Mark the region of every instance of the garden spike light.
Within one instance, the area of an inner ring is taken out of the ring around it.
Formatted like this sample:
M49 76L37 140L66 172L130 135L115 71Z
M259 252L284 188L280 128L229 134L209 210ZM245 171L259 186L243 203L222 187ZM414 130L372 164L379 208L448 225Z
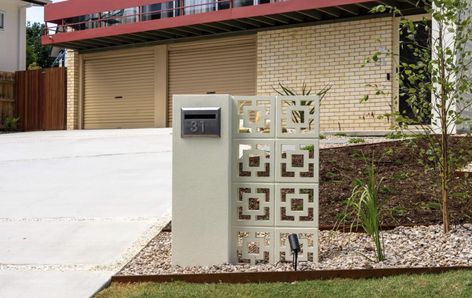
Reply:
M292 264L295 271L297 271L297 268L298 254L300 251L300 246L297 234L290 234L288 237L289 242L292 253L293 258L293 262Z

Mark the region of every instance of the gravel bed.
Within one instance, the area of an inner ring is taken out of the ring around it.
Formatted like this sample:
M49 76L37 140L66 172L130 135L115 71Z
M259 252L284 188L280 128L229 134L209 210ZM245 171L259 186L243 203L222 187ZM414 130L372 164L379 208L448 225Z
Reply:
M442 233L442 226L399 227L393 230L383 232L386 260L382 262L374 262L375 254L373 244L367 235L362 233L344 233L336 231L320 231L320 254L319 263L299 262L299 270L362 269L376 268L409 267L471 266L472 266L472 224L454 226L450 233L446 234ZM173 274L219 273L230 272L251 272L288 271L292 270L291 265L287 263L260 265L255 266L247 265L231 265L225 264L208 267L198 267L184 268L171 265L171 232L161 232L129 263L116 275L150 275Z
M342 136L326 135L325 138L320 140L320 149L333 148L351 146L355 145L370 144L393 141L399 141L392 139L388 139L384 137L348 137ZM350 143L352 139L357 140L358 143ZM361 139L363 142L359 142Z

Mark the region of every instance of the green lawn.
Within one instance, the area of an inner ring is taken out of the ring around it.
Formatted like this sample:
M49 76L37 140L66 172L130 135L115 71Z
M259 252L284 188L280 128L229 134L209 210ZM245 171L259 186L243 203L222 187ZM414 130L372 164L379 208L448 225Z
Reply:
M382 279L362 280L335 280L300 282L292 284L281 283L263 284L245 284L241 285L221 284L193 284L179 283L157 284L152 283L129 285L114 285L99 293L96 297L103 298L114 297L118 298L127 297L246 297L328 297L360 297L364 298L373 297L455 297L472 297L472 271L459 271L437 275L396 276Z

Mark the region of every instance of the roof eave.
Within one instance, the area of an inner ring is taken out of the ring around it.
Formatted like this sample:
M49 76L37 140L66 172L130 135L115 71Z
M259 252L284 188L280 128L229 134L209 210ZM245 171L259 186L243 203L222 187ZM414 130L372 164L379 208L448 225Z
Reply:
M52 3L52 1L50 0L23 0L21 1L37 5L44 6L50 3Z

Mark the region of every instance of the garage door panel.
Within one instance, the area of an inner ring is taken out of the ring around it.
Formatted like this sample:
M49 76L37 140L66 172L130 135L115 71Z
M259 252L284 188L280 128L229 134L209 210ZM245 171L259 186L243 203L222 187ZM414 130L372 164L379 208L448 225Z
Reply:
M208 92L212 92L237 95L256 95L257 57L256 39L255 35L232 38L216 39L196 42L174 44L169 46L168 114L168 125L171 126L172 122L172 96L175 94L204 94Z
M143 52L135 53L131 50L129 55L110 58L100 58L88 57L84 63L84 103L83 112L85 129L116 128L141 128L154 126L154 92L155 72L154 53L151 49Z

